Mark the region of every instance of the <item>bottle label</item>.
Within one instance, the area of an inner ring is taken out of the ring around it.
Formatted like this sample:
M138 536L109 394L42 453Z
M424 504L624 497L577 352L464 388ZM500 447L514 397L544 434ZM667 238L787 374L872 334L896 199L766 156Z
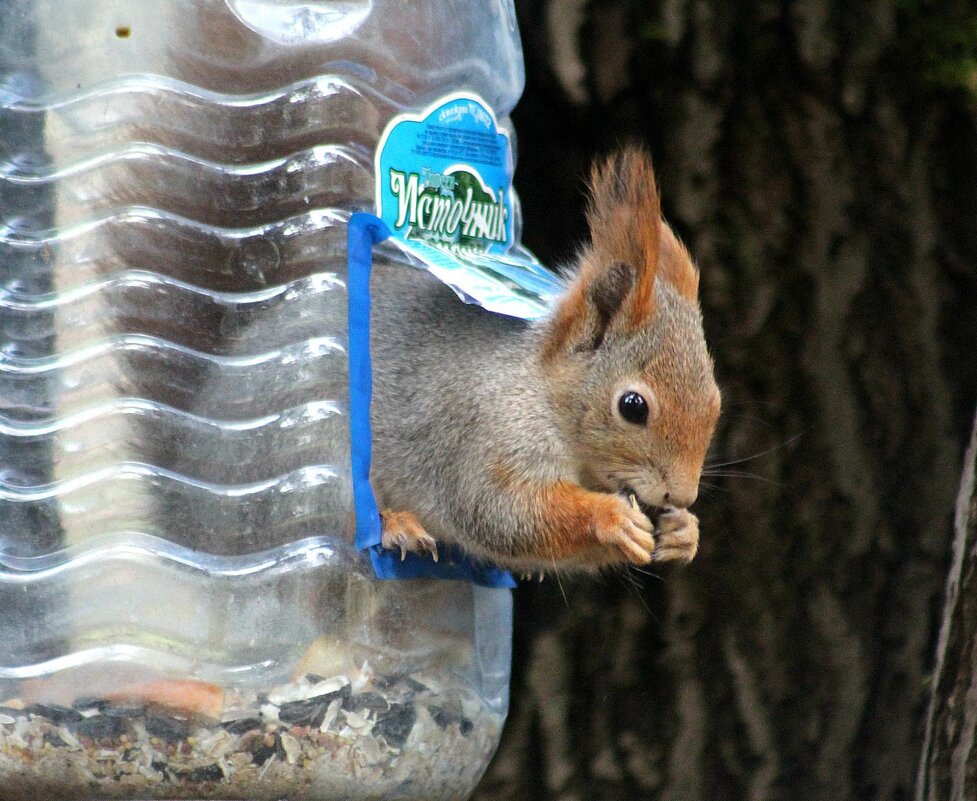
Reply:
M419 113L407 113L394 117L383 132L375 157L377 214L389 228L393 242L414 256L465 299L495 311L531 319L545 313L549 301L560 292L561 284L515 241L512 183L513 159L509 135L486 102L475 94L461 92L446 95Z

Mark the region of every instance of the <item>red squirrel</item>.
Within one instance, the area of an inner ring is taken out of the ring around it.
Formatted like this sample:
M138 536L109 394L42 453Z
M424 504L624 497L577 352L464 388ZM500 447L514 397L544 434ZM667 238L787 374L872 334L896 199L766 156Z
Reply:
M631 146L593 167L587 216L591 241L578 254L575 273L547 319L532 324L461 303L446 286L425 272L381 261L374 271L371 345L374 373L372 482L380 506L384 547L436 554L436 541L456 543L477 558L520 571L601 567L614 564L693 559L698 547L698 520L687 508L695 501L704 460L722 405L705 342L697 297L699 273L686 250L663 220L650 158L642 149Z

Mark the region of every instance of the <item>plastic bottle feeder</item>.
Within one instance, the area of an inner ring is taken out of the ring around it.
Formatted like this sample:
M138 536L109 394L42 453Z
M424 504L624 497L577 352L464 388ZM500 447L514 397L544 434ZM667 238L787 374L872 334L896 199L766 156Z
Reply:
M8 0L0 17L0 799L113 798L467 799L496 747L507 708L511 628L508 577L456 554L438 564L381 550L369 483L369 351L358 325L368 320L368 269L376 254L436 273L465 299L528 318L541 312L554 283L519 245L508 115L523 89L522 56L511 0L418 3L413 0ZM463 231L450 224L462 190L485 185ZM445 217L404 220L425 191Z

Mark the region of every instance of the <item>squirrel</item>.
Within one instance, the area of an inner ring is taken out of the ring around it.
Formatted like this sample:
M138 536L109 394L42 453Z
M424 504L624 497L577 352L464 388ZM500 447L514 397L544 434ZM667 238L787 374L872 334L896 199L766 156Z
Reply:
M574 274L547 318L534 324L461 303L451 290L425 271L377 260L372 280L371 345L374 372L372 484L381 513L383 546L437 556L437 541L454 543L475 557L521 573L560 569L593 569L616 564L693 559L698 547L698 518L687 509L696 498L705 456L720 413L721 398L704 337L698 299L699 270L663 218L650 157L642 148L628 147L593 166L587 213L590 241L579 253Z

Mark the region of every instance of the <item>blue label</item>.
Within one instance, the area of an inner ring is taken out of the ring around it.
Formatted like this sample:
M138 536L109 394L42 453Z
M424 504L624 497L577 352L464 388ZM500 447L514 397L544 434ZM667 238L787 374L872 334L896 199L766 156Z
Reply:
M415 257L466 301L500 313L533 320L546 314L553 299L563 290L563 284L514 239L516 227L512 186L513 160L508 131L499 125L493 111L480 97L467 93L456 93L443 97L418 114L404 114L393 118L384 131L375 156L377 214L391 231L390 242Z
M492 311L532 320L546 314L554 298L563 290L563 284L514 239L515 224L512 185L513 160L508 130L500 126L491 108L477 95L458 92L439 99L418 114L402 114L392 119L381 137L376 156L376 212L391 231L390 241L416 258L468 303L476 303Z
M395 237L409 243L422 243L448 252L504 254L513 245L513 217L511 195L513 164L508 132L499 126L494 114L484 101L474 95L458 93L443 98L419 114L407 114L396 117L386 129L377 152L377 212Z

